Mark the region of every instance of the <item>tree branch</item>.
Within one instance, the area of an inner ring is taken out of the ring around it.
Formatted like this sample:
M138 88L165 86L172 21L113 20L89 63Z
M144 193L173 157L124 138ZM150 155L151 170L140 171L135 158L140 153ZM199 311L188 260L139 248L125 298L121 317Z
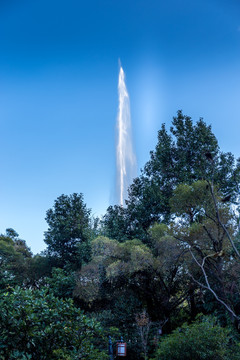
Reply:
M218 221L220 225L224 231L228 238L235 252L240 259L240 254L235 245L226 227L222 222L220 218L219 211L216 200L213 189L213 183L212 183L208 185L210 185L210 190L214 203L216 213Z
M238 317L232 309L221 299L220 299L216 293L212 288L209 283L207 274L204 267L206 259L214 255L211 255L205 256L202 261L202 264L198 261L193 253L190 248L190 252L193 258L196 263L201 269L205 279L206 285L203 284L198 281L190 274L189 274L192 279L200 286L208 290L213 294L217 301L221 303L228 311L238 322L240 321L240 317Z

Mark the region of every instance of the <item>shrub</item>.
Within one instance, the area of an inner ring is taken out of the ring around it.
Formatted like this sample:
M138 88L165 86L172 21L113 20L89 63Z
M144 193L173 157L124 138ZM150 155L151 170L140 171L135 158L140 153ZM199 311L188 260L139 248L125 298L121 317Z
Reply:
M1 294L0 299L0 360L24 360L28 359L41 360L63 359L67 360L74 359L94 360L99 359L106 359L105 354L101 353L94 347L95 339L101 339L102 331L98 323L92 319L88 319L81 311L75 307L71 299L64 300L56 297L46 289L36 290L15 288Z
M171 334L163 338L157 351L155 360L209 360L217 360L230 359L229 355L232 350L230 344L230 329L220 327L217 321L214 317L204 317L189 325L185 323L182 327L177 329ZM232 344L232 347L237 345Z

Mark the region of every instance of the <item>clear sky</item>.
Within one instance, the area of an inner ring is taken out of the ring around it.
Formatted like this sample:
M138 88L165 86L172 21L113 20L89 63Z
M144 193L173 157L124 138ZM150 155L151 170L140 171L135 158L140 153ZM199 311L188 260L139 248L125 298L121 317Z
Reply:
M40 0L0 0L0 164L1 168L0 185L0 232L4 233L6 228L13 227L36 254L44 249L43 234L48 227L44 219L47 210L52 207L55 199L62 194L83 193L85 201L95 215L103 214L113 198L115 182L115 126L118 106L117 87L119 58L126 74L126 80L130 98L134 141L139 170L143 167L157 141L157 131L163 122L169 125L177 110L181 109L195 121L201 117L211 125L223 151L231 151L238 157L240 153L239 139L240 129L240 0L98 0Z

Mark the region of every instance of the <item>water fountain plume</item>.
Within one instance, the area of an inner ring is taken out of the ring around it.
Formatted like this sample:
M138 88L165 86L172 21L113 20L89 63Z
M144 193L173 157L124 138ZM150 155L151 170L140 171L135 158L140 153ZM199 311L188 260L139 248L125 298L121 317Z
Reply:
M136 158L133 149L131 129L131 125L130 106L129 96L126 85L125 80L125 75L122 66L120 65L119 75L118 82L118 91L119 103L117 123L117 145L116 149L117 165L117 183L119 204L123 206L125 198L127 200L127 190L133 179L136 175Z

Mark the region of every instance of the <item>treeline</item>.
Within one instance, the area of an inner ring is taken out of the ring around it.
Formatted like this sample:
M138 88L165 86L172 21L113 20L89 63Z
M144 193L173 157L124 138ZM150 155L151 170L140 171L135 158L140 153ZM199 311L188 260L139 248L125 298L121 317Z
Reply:
M150 159L129 189L129 196L124 208L117 205L109 207L102 219L93 218L85 203L82 194L62 195L57 198L52 208L47 211L46 218L48 229L45 233L46 251L34 257L26 244L13 229L7 229L5 234L0 236L0 309L0 359L108 359L107 350L108 335L112 335L113 343L122 336L127 343L128 360L143 359L187 359L240 359L239 343L240 303L240 276L239 207L240 159L235 159L232 153L222 153L210 126L201 119L196 123L179 111L173 120L169 133L162 124L155 150L150 153Z

